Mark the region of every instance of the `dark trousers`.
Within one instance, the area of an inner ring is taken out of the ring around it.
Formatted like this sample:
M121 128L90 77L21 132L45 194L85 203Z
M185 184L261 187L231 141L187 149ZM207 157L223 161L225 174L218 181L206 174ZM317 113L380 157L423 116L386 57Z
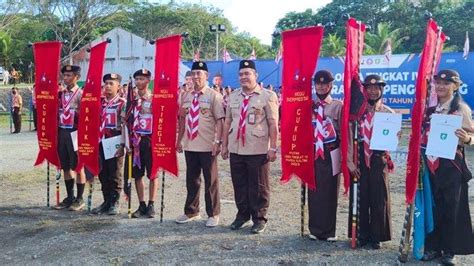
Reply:
M316 190L308 190L309 229L312 235L321 238L326 238L335 237L336 227L336 219L337 209L338 193L339 175L333 175L332 168L332 162L329 149L325 149L325 159L319 158L314 161L315 170L314 174L316 181Z
M18 107L13 107L12 116L12 118L14 126L14 133L19 133L21 130L21 119L20 108Z
M240 155L232 153L230 155L230 162L231 174L234 191L235 200L238 210L236 217L236 219L245 221L252 218L254 223L266 223L267 221L266 215L269 205L270 198L269 177L269 166L266 154L256 155Z
M440 159L440 164L434 175L430 173L430 178L434 203L433 209L434 219L434 231L427 235L425 244L426 250L443 251L444 253L452 255L457 254L472 254L474 245L474 240L469 209L468 192L467 194L468 187L467 183L463 180L461 171L458 170L450 160ZM456 158L456 163L460 164L460 159Z
M391 240L391 217L390 200L389 183L387 169L387 158L384 152L373 151L370 161L370 169L366 166L363 152L363 148L361 144L359 155L361 176L359 180L359 198L358 221L359 225L358 240L365 241L382 242ZM349 225L351 225L352 215L349 215ZM349 226L349 236L351 236L351 226ZM352 199L350 202L350 209L352 209Z
M220 214L220 205L219 184L217 168L217 160L215 156L212 156L212 152L199 152L185 151L186 167L186 178L187 196L184 209L185 214L191 216L199 214L201 180L200 176L202 171L205 184L205 193L206 212L209 217L212 217Z
M99 179L101 183L104 200L109 200L113 201L117 199L120 195L122 188L123 181L122 170L123 165L124 161L124 156L119 157L115 157L104 161L102 143L100 143L100 166Z

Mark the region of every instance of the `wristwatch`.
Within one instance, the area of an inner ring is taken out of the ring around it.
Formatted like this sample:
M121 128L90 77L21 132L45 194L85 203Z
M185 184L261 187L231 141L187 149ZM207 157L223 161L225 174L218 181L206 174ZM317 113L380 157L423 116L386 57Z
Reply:
M471 143L472 139L472 137L470 136L468 141L464 142L464 144L468 144L469 145Z
M278 149L276 148L269 148L270 151L277 152Z
M216 144L220 144L218 145L222 144L222 141L220 140L214 140L215 145Z

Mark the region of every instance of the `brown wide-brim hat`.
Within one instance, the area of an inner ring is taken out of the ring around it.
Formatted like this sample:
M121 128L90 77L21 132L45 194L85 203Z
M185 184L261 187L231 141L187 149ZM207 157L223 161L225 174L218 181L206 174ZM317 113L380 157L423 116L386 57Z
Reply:
M450 69L445 69L447 70L441 70L437 73L439 74L434 75L434 79L437 80L443 80L455 83L459 85L462 85L463 83L458 72L454 70Z

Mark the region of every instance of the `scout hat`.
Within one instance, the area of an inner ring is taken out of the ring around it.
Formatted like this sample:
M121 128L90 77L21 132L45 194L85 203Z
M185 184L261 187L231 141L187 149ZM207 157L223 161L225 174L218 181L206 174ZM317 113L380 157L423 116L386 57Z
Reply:
M313 79L314 83L322 83L324 84L332 82L334 79L332 73L326 70L321 70L317 72L316 73Z
M250 68L256 70L255 63L254 61L250 60L242 60L241 62L240 60L239 66L239 70L245 68Z
M455 83L459 85L463 84L463 83L458 72L454 70L448 69L444 70L440 70L437 75L434 75L434 79L437 80L439 79L444 80Z
M103 82L106 82L108 80L115 80L119 82L120 84L122 79L122 77L118 74L114 73L110 73L103 76Z
M362 83L364 87L366 87L370 85L377 85L383 87L387 84L386 83L382 77L378 75L374 74L370 75L368 75L365 79L363 83Z
M208 68L206 63L202 61L197 61L193 63L191 70L202 70L208 72Z
M80 74L81 69L80 66L74 65L66 65L61 68L61 73L70 72L72 72L77 75L81 75Z
M149 78L151 77L151 72L148 70L144 68L143 68L139 70L138 70L133 74L133 78L136 78L138 76L143 76Z

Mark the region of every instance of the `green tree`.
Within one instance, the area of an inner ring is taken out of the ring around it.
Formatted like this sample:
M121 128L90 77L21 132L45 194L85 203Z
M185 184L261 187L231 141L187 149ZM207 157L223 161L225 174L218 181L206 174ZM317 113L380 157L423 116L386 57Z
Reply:
M406 36L400 37L401 29L397 28L398 29L392 29L388 23L384 23L382 22L377 25L375 32L368 32L366 35L365 48L364 53L369 55L374 54L383 54L390 42L392 52L394 53L401 52L399 48L402 43L409 38Z
M345 40L339 37L335 34L329 34L328 36L323 39L323 42L321 50L321 56L332 57L337 56L341 56L345 54Z

